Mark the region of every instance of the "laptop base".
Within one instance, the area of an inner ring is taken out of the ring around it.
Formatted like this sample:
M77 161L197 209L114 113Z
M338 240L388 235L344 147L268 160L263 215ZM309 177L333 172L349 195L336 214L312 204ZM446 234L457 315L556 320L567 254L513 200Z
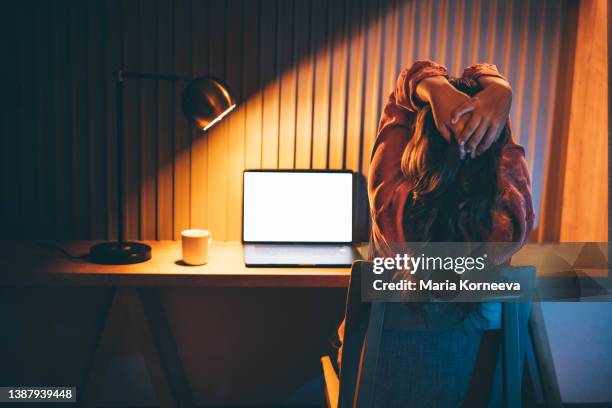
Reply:
M335 267L342 268L350 267L354 260L360 259L360 256L352 245L333 244L329 245L313 244L244 244L244 259L246 267L324 267L331 268Z

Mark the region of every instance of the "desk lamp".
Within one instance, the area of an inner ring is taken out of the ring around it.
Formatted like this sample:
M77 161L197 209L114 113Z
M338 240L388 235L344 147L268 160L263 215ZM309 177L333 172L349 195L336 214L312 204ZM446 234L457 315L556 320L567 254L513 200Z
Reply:
M118 237L117 241L100 243L91 247L89 259L94 263L107 264L132 264L146 261L151 258L151 247L142 243L126 241L124 234L124 216L123 203L124 197L123 174L123 162L124 158L123 145L123 121L124 81L128 79L178 81L188 82L182 94L182 110L185 117L193 124L203 131L207 130L229 113L236 106L235 101L228 87L219 79L209 76L205 76L194 79L180 76L143 73L125 72L119 69L116 80L116 144L117 154L116 158L117 190L117 223Z

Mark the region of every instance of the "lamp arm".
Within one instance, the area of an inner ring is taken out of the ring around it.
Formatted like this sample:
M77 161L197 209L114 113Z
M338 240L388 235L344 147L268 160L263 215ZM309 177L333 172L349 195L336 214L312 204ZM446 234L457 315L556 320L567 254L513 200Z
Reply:
M190 77L174 75L169 75L149 73L129 72L124 71L120 69L117 72L117 81L122 81L125 79L132 79L155 80L178 81L183 81L187 82L193 79Z

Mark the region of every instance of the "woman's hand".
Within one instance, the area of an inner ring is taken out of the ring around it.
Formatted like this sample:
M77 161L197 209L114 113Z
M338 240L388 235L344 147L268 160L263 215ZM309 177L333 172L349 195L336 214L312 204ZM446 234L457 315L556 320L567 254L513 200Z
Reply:
M499 137L504 127L509 114L512 100L512 89L506 81L497 77L488 76L478 79L484 89L473 97L464 102L453 111L451 121L452 125L459 125L467 113L472 114L469 120L457 137L462 158L468 153L473 158L485 152Z
M430 104L433 116L437 129L445 139L450 142L453 133L458 141L457 137L464 128L471 115L464 115L453 124L451 120L453 111L458 107L470 100L469 96L458 90L448 82L446 78L442 76L434 76L422 80L417 86L416 91L418 98L425 102Z

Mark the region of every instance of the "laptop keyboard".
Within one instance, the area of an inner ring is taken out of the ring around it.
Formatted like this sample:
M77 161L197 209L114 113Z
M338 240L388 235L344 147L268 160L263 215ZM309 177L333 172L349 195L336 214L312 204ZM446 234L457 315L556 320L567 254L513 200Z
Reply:
M250 245L254 253L264 255L279 255L288 254L303 253L306 251L316 253L319 255L334 255L340 253L351 253L352 249L349 245L342 246L332 245L302 245L298 246L294 245L287 245L277 244L273 245L261 244L256 245Z

